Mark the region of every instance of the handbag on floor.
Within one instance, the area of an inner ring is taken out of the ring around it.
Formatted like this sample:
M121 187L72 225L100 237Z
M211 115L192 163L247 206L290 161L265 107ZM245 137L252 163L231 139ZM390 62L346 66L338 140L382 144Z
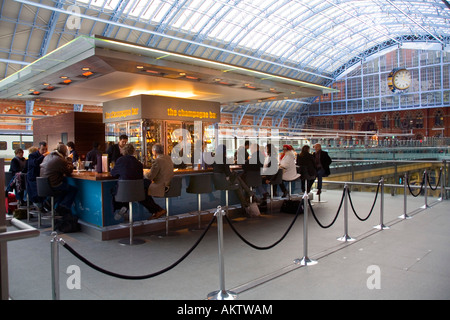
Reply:
M284 200L282 205L280 211L281 212L292 214L296 214L297 212L297 210L301 210L300 213L303 213L303 200Z
M251 217L255 217L260 216L260 211L258 206L257 203L253 202L255 203L251 203L250 206L246 207L245 210L248 216Z

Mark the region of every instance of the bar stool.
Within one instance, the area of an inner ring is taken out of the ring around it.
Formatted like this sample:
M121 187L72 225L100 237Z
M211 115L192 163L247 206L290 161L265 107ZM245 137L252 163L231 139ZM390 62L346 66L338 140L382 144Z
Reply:
M174 232L169 233L168 229L169 219L169 198L182 196L181 195L182 183L182 178L179 176L175 176L171 179L170 183L170 187L166 191L164 195L165 200L166 220L166 230L165 234L160 235L157 237L171 236L178 235L178 233ZM178 217L173 217L173 219L178 219Z
M51 213L52 227L52 231L55 231L55 226L54 221L55 217L54 210L54 197L58 195L59 193L53 190L51 186L50 187L49 179L46 177L38 177L36 178L37 188L37 192L38 196L45 199L45 198L50 197L51 201ZM38 211L38 228L41 228L41 217L42 213Z
M196 214L198 215L198 228L193 230L203 230L201 226L201 194L207 193L211 193L213 191L212 188L211 174L198 174L196 175L191 175L189 180L189 184L185 191L188 193L197 194L198 200L198 210Z
M227 213L228 215L229 197L229 191L232 190L237 190L239 186L236 184L232 184L229 180L225 179L228 177L223 173L213 173L213 178L214 188L217 190L225 191L225 205Z
M283 182L282 179L283 170L281 169L280 168L274 176L273 175L270 181L270 207L271 213L272 215L273 207L273 193L274 185L278 185L282 183Z
M122 239L118 242L123 245L137 245L145 243L145 240L137 238L133 238L133 225L132 202L142 201L145 199L144 182L143 178L138 180L118 180L117 194L115 196L115 201L120 202L129 202L129 214L130 234L129 239Z
M254 187L258 187L262 185L262 178L259 170L256 171L247 171L243 176L243 180L252 191ZM250 202L252 202L252 197L250 197Z

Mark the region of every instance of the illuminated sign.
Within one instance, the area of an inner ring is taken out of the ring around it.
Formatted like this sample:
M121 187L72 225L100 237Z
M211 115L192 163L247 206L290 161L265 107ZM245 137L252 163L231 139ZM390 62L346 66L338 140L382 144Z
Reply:
M105 102L103 105L103 122L105 123L144 119L171 120L189 121L220 122L220 103L217 102L167 97L151 95L139 95L125 98Z
M134 115L138 115L139 113L139 108L133 108L129 109L116 111L106 112L104 113L105 117L105 119L115 119L126 118Z
M170 108L168 108L167 111L167 115L170 117L186 117L204 119L217 119L217 114L216 112L206 111L198 111L186 110L182 109L178 110Z

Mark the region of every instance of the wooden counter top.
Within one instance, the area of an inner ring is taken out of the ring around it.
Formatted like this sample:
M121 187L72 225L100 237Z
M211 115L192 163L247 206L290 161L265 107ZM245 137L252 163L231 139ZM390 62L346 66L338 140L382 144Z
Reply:
M71 175L70 177L79 179L97 181L110 180L114 180L116 179L112 177L109 172L105 173L100 173L89 171L78 171L74 170Z
M105 173L100 173L89 171L78 171L74 170L71 175L70 177L78 179L97 181L114 180L116 179L112 177L109 172ZM185 169L175 169L174 172L175 175L183 175L196 174L207 173L212 172L212 169L199 170ZM144 169L144 173L149 170L151 169Z

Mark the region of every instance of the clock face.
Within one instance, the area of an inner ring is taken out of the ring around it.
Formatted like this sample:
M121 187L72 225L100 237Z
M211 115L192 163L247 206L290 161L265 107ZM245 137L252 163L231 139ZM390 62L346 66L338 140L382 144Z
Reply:
M395 72L392 78L393 84L396 88L400 90L404 90L408 88L411 84L411 72L405 69L402 69Z

